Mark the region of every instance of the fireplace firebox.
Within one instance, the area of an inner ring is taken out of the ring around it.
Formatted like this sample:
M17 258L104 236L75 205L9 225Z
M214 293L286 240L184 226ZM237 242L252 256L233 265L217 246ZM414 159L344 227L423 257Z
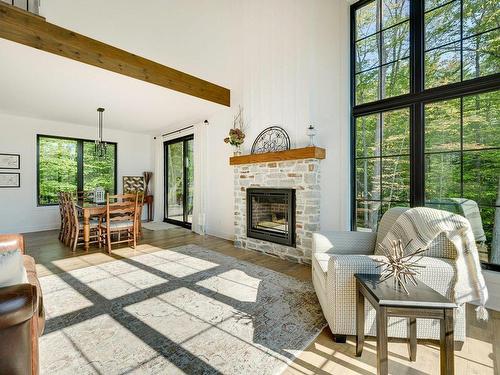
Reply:
M252 188L247 188L247 237L255 238L289 246L295 247L295 189Z

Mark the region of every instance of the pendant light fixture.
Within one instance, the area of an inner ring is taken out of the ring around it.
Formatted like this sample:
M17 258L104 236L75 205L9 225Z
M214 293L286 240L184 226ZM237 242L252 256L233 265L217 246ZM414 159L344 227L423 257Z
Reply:
M95 141L95 147L94 154L96 157L103 158L106 156L107 146L106 142L103 141L103 116L104 108L99 108L97 109L98 115L98 136L96 140Z

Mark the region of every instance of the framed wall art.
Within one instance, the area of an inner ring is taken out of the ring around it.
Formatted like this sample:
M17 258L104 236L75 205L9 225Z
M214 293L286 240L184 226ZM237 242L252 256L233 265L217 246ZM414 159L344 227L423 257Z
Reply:
M0 188L19 188L20 186L20 173L2 172L0 172Z
M144 176L123 176L123 193L127 193L144 192L145 186Z
M0 153L0 169L20 169L20 155L18 154L14 154Z

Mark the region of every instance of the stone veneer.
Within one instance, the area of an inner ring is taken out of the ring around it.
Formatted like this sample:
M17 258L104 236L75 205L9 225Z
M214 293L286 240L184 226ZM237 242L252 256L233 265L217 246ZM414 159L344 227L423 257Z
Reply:
M301 160L272 162L238 165L234 166L234 185L235 205L234 209L235 225L235 239L234 243L236 247L255 250L299 263L311 263L312 233L320 229L320 159L303 159ZM250 187L277 188L292 188L296 190L296 247L292 247L247 237L246 224L246 190Z

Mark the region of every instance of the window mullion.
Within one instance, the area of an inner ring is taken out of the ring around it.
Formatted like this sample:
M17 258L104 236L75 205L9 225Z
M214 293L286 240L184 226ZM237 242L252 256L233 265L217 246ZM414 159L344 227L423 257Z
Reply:
M423 103L416 103L411 106L410 127L410 158L411 162L410 171L410 204L412 207L419 206L423 206L425 202L425 155L424 150L425 146L424 133L424 107Z
M424 107L422 102L416 102L411 106L410 113L410 158L411 162L410 171L410 204L412 207L417 206L423 206L425 202L425 161L424 118ZM425 32L424 19L425 5L425 1L410 1L410 57L411 61L410 78L411 85L410 89L412 94L418 94L422 92L424 88L424 68Z
M411 63L410 74L410 92L414 94L419 93L423 91L424 73L424 43L425 39L424 34L424 1L410 1L410 59Z
M84 191L83 170L84 170L83 155L83 140L78 140L77 143L77 191Z
M383 69L381 65L382 63L382 51L383 35L381 30L382 28L382 0L377 0L377 18L376 23L377 21L376 31L378 32L377 36L378 58L378 99L380 100L384 98L383 86L384 86L382 71Z
M463 11L463 2L464 1L460 0L460 81L461 83L464 79L464 73L463 52L463 43L464 39L463 30L463 16L464 18Z

